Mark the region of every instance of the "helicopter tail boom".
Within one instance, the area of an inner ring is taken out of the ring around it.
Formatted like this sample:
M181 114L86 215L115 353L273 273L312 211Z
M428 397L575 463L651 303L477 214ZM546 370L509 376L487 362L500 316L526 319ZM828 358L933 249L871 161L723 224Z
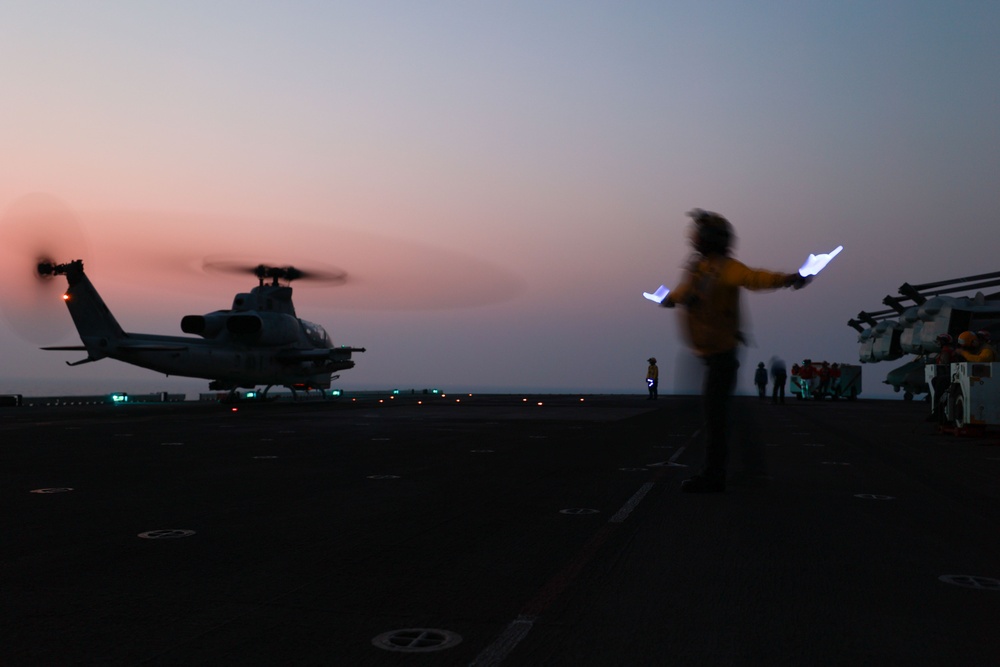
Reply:
M63 264L55 264L43 262L38 265L38 273L43 276L65 275L69 286L63 297L88 355L88 361L94 361L108 356L127 336L101 297L84 272L82 260L76 260Z

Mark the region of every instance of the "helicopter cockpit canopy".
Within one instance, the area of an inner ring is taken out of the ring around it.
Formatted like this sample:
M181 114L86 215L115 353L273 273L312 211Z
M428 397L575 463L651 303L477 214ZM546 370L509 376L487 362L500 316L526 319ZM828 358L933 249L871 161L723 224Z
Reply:
M332 348L332 343L330 337L322 326L305 320L299 319L308 339L315 347Z

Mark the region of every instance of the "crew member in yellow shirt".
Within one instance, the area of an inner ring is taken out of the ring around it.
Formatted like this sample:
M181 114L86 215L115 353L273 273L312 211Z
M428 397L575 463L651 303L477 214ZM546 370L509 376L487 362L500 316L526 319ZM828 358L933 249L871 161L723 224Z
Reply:
M800 288L810 281L796 273L785 273L751 269L731 256L734 239L732 227L727 219L717 213L696 209L687 214L694 220L689 239L694 252L678 286L669 292L662 303L664 307L682 306L682 329L695 353L706 365L706 373L703 394L703 406L706 436L706 459L702 473L682 482L682 490L688 492L721 492L725 490L727 454L728 420L732 393L735 387L738 365L736 349L742 338L740 330L739 289L764 290L788 287Z
M966 331L958 336L956 354L954 361L963 361L981 363L991 363L995 361L996 354L991 345L983 343L978 335L971 331Z

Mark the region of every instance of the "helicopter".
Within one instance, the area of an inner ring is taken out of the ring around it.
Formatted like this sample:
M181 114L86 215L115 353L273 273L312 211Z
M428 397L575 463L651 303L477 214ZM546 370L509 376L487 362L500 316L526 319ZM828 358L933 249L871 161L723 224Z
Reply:
M858 332L859 358L862 363L897 360L907 354L917 355L915 359L890 372L885 382L897 391L904 390L904 399L911 400L915 394L929 393L930 389L925 377L925 366L940 347L936 340L938 335L947 333L954 337L965 331L987 330L994 339L1000 338L1000 292L986 295L980 290L1000 286L1000 271L916 285L905 283L899 288L899 296L887 295L882 301L889 309L873 312L862 311L847 323ZM954 296L963 293L976 292L971 296Z
M87 358L66 364L73 366L109 358L169 375L208 379L210 390L229 390L231 398L239 388L253 389L264 384L263 399L272 386L284 386L292 391L316 389L325 394L337 372L353 368L352 352L366 352L364 347L334 346L323 327L297 317L292 300L291 281L303 279L315 279L342 282L345 274L324 274L262 264L250 267L222 266L220 270L250 273L258 278L258 285L249 292L236 294L231 309L182 317L181 331L195 336L175 336L126 332L121 327L87 276L81 258L62 264L40 258L36 270L39 278L65 277L69 287L62 296L84 345L42 347L51 351L86 351Z

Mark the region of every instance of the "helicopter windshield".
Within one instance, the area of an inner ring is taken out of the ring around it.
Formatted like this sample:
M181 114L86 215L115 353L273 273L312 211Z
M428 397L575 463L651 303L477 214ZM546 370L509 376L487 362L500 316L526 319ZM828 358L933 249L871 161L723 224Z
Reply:
M308 339L314 346L328 348L332 346L329 336L323 327L317 324L304 320L300 320Z

